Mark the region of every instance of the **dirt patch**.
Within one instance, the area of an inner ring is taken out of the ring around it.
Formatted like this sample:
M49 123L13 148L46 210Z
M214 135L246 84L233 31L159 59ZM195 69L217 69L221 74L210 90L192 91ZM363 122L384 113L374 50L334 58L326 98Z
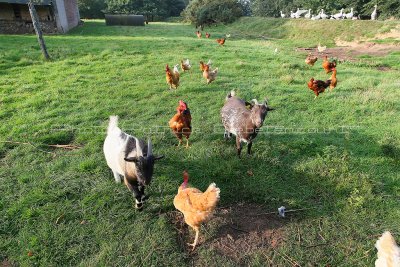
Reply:
M385 66L381 66L377 67L377 70L382 71L390 71L391 69L391 67Z
M214 240L210 241L210 246L214 248L220 253L229 257L237 262L241 262L246 255L255 250L263 248L276 248L283 240L283 236L284 232L282 227L285 221L279 218L277 214L267 214L265 208L254 204L244 204L242 203L230 208L221 209L214 223L219 223L219 228Z
M0 265L0 267L10 267L14 266L11 262L6 259L2 261Z
M194 232L188 229L187 225L183 222L183 216L178 212L171 212L168 216L178 232L178 242L182 249L188 254L195 265L198 259L197 250L202 247L212 250L218 254L228 257L239 265L244 264L245 258L257 250L267 250L277 248L284 240L284 232L283 227L286 220L278 217L277 213L273 214L268 213L264 207L258 205L245 203L240 203L232 206L217 209L213 218L201 229L198 247L193 253L185 243L193 242L194 236Z
M296 51L300 52L304 52L311 53L316 55L320 58L325 55L332 58L335 58L340 61L355 61L357 56L367 55L372 56L384 56L392 52L396 51L400 51L400 46L396 45L385 44L369 43L363 43L351 42L337 41L338 47L332 48L328 48L324 51L318 54L316 47L302 48L296 48Z

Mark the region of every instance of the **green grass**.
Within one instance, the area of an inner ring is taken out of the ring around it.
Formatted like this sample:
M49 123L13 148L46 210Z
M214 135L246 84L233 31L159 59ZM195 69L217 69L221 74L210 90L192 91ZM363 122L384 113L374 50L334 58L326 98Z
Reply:
M233 37L227 40L225 47L219 47L214 40L196 39L193 26L176 23L154 23L142 28L128 27L106 27L102 21L90 21L66 35L44 36L52 59L49 63L42 60L35 35L0 35L0 193L0 262L4 260L20 266L183 266L191 264L193 257L183 252L177 243L177 233L165 214L174 210L172 200L182 180L182 170L189 170L192 185L203 190L213 181L221 188L221 206L233 206L240 201L264 205L266 213L284 205L289 209L312 208L292 214L282 224L284 235L282 244L273 250L263 247L243 255L241 265L262 266L271 259L274 266L289 266L283 255L287 254L301 265L372 266L375 259L374 243L383 230L391 230L399 241L400 204L399 157L400 147L399 100L400 54L396 52L384 57L363 57L357 62L345 62L338 66L338 87L332 92L323 93L316 101L306 84L310 77L328 79L318 62L312 69L304 64L304 55L294 51L297 46L315 46L317 40L332 45L335 35L326 30L329 24L333 32L341 31L342 22L325 21L300 32L293 27L295 21L244 19L240 23L208 29L215 39L231 31ZM166 158L157 163L153 182L148 191L152 196L141 214L134 210L132 197L125 186L116 184L105 162L102 149L108 117L113 114L120 115L120 128L139 137L148 137L150 129L155 154L164 154ZM233 142L224 142L219 113L227 93L233 89L244 99L268 97L270 105L276 109L266 119L263 133L258 136L253 147L254 156L237 159ZM163 134L154 132L157 126L165 126L173 115L179 99L186 100L192 112L194 132L191 137L191 149L176 148L177 139L166 129ZM202 243L197 249L194 257L198 265L225 266L238 264L208 245L215 237L216 225L209 234L202 230ZM169 91L165 79L165 64L175 65L181 58L189 58L194 65L191 73L181 74L181 85L177 91ZM393 22L346 21L344 25L353 25L352 33L371 36ZM197 61L210 59L221 71L216 81L207 86L198 69ZM43 144L70 144L84 146L76 150L50 149ZM35 146L9 143L4 141L30 142ZM378 71L377 66L391 67L390 71ZM273 39L259 40L260 34ZM366 29L363 34L355 30ZM246 174L251 169L254 176Z

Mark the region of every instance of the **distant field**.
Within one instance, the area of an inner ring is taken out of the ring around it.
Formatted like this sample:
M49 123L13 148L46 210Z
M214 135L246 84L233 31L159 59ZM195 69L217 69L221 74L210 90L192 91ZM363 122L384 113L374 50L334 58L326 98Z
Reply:
M152 23L144 27L106 27L103 21L90 21L66 35L45 36L52 61L42 61L35 35L0 35L0 261L3 265L32 266L292 266L372 266L376 258L375 241L387 229L400 241L400 122L400 51L381 56L361 55L338 64L338 86L331 92L325 92L317 100L307 86L309 78L328 79L319 60L313 68L304 64L305 52L295 52L295 47L314 47L319 43L333 48L336 36L345 41L372 39L398 26L400 22L360 21L335 21L313 22L252 18L242 20L232 25L206 28L212 35L211 39L196 39L193 26L176 23ZM148 189L151 198L141 213L135 210L133 198L124 185L116 185L104 159L102 148L108 117L119 114L121 129L140 137L152 137L154 153L166 156L156 164L153 183ZM236 158L234 141L224 141L219 113L227 93L233 89L246 100L268 98L270 106L276 108L266 118L262 132L254 142L252 157ZM181 182L183 169L188 169L193 186L203 190L213 181L221 188L221 202L213 220L203 227L198 248L192 254L181 245L182 237L192 241L194 233L180 226L172 201ZM176 147L177 139L166 128L180 98L191 108L193 129L190 149ZM170 91L165 81L165 64L173 65L188 57L194 65L191 73L181 73L181 85L177 91ZM221 70L217 80L207 86L198 68L198 61L209 59ZM282 219L264 213L275 212L280 205L295 210ZM46 144L72 144L82 147L74 150L47 147ZM222 48L213 40L230 33L231 37ZM395 45L397 40L391 38L378 41Z

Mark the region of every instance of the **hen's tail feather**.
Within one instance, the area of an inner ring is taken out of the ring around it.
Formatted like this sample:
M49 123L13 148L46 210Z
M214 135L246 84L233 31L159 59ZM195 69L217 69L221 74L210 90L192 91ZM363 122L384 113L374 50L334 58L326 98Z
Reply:
M108 124L107 134L110 134L114 129L118 127L118 116L112 115L114 116L110 116L109 125Z
M235 96L235 91L233 90L232 89L230 93L228 93L227 97L226 95L226 100L227 100L232 97Z
M205 193L207 200L207 207L210 209L214 209L217 204L220 198L220 190L216 185L215 183L211 183Z
M378 258L375 262L375 266L378 267L399 267L400 265L400 248L397 246L395 241L393 237L390 232L386 231L377 241L375 245L378 251Z

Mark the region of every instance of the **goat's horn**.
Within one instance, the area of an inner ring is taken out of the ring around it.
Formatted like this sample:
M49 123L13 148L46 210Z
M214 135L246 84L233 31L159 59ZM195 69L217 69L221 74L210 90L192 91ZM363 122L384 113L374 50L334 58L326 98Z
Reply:
M138 138L136 138L136 144L137 156L139 157L143 156L143 152Z
M152 144L150 139L148 139L147 155L148 156L152 155Z
M257 100L258 99L252 99L251 102L252 102L256 105L258 105L259 104Z

